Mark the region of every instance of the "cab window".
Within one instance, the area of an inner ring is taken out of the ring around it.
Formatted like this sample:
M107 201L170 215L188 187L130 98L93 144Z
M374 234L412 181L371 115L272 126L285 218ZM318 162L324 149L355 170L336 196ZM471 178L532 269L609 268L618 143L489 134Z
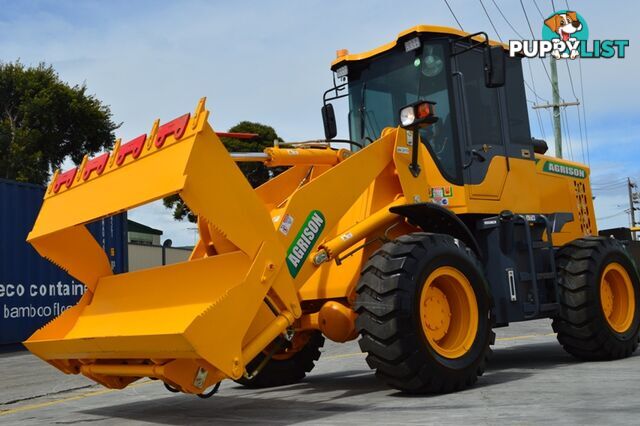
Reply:
M505 85L509 132L510 136L510 143L512 144L530 147L531 143L530 126L526 104L526 97L523 82L523 75L521 63L521 59L517 58L506 58L506 83Z
M456 57L458 69L463 74L464 94L466 106L466 114L468 118L470 141L470 145L503 145L498 98L498 91L493 88L486 88L484 70L482 66L482 51L469 51Z
M439 41L426 41L420 54L395 50L376 58L361 69L349 71L349 94L350 106L349 121L352 140L362 140L365 144L378 138L385 127L395 127L399 125L399 112L402 107L419 100L427 100L436 103L435 111L439 121L420 132L421 141L425 143L443 175L451 182L460 181L461 177L458 148L454 136L454 122L451 116L451 95L449 87L447 44Z

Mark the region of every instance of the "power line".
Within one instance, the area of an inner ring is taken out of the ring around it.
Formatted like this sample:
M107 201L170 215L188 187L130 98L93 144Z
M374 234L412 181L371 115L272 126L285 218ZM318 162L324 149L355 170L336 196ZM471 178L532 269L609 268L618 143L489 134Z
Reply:
M565 119L567 135L568 135L568 141L571 145L572 146L573 145L573 141L569 124L568 113L567 114L567 109L565 106L564 111ZM576 157L578 156L576 155L574 155L574 161L577 161Z
M598 221L602 221L614 218L615 217L625 214L626 216L627 212L628 211L624 210L617 213L607 216L595 219Z
M598 185L607 185L615 183L625 183L627 182L627 178L625 177L618 177L613 179L595 183L593 184Z
M566 107L560 109L560 117L562 122L564 119L564 125L562 126L565 134L565 139L567 142L568 149L571 161L575 161L575 159L572 146L572 142L568 124L568 120L566 111Z
M578 116L580 129L581 141L582 144L583 133L582 135L582 124L584 127L584 138L586 145L586 162L590 167L590 147L588 135L587 124L586 106L585 105L584 89L581 59L580 55L578 58L581 97L582 119L583 124L580 123L581 119L580 114L580 106L578 106ZM571 72L567 61L567 67L569 74L572 90L574 97L576 97L571 76ZM565 4L568 10L572 10L569 5L568 0L565 0ZM584 157L584 146L582 147L583 153L583 159Z
M480 4L492 27L497 36L501 43L502 43L502 39L499 34L487 10L484 5L483 1L481 0L479 0Z
M553 132L553 115L551 109L547 109L548 114L549 118L549 122L551 123L551 130L549 131ZM541 113L542 115L542 112Z
M545 18L541 10L538 5L536 0L533 0L535 6L540 15L540 17L544 20Z
M552 89L553 104L534 106L534 108L542 107L547 108L553 107L554 111L551 118L553 125L556 144L556 155L562 156L562 146L561 141L563 131L560 129L564 120L564 133L566 134L567 142L571 159L575 161L576 157L573 148L573 143L568 115L566 108L562 110L558 107L573 105L577 105L578 109L577 113L580 138L581 153L583 162L585 162L585 158L584 139L582 129L582 118L579 111L579 102L575 92L575 86L568 61L566 65L568 74L571 84L572 93L574 94L575 102L560 102L561 97L558 86L556 60L550 57L551 75L546 66L544 59L540 57L543 68ZM526 9L522 0L519 1L528 26L533 39L536 38ZM534 4L539 14L543 17L542 12L537 4L534 0ZM551 3L554 13L556 11L555 2L552 0Z
M532 82L534 85L533 89L523 77L523 81L525 85L534 95L538 101L540 100L544 101L548 103L549 102L539 96L535 90L535 82L531 70L530 62L528 60L527 62L529 66L529 70L531 75ZM535 112L540 129L543 139L546 139L546 134L541 116L539 109L535 108L532 110ZM537 105L535 102L533 106Z
M569 121L568 114L566 106L564 109L566 126L567 128L567 132L569 140L569 141L573 146L573 140L570 127L569 125ZM578 161L577 154L577 147L576 149L576 153L574 156L574 161Z
M607 179L606 182L606 183L615 182L619 182L617 181L624 182L622 181L626 182L627 181L627 177L622 176L618 176L611 179Z
M592 190L597 191L609 191L617 189L620 189L627 186L627 182L622 182L616 184L597 186L599 185L592 185Z
M535 97L537 101L542 101L549 103L546 99L542 98L537 92L534 78L531 66L531 62L527 60L531 82L531 86L523 76L523 81L526 86ZM495 0L491 0L493 4L498 11L502 18L516 35L521 39L524 39L524 35L520 34L507 18L500 7ZM534 110L542 138L546 140L546 134L540 110L536 109ZM499 33L490 18L488 13L481 0L480 1L485 12L496 32L497 35Z
M530 88L538 100L542 100L549 104L549 101L539 96L536 91L535 83L535 79L532 71L531 62L528 58L526 61L528 66L530 76L533 87L533 89ZM535 109L535 112L540 125L543 138L546 139L546 134L542 118L542 115L539 109ZM528 87L528 84L523 77L523 80Z
M546 133L543 124L540 111L536 108L531 109L535 112L539 128L540 128L541 135L544 140L546 140ZM531 87L523 77L523 81L525 85L536 97L538 99L540 98L535 91ZM531 103L536 107L537 103L532 101L526 100Z
M525 78L523 79L525 84L529 90L533 93L537 100L542 100L548 104L549 102L540 96L537 92L535 81L531 66L531 62L527 61L532 87L528 83ZM500 14L502 18L513 31L522 39L524 38L513 26L500 7L495 0L492 0L492 2ZM535 110L536 118L542 134L542 137L546 139L546 131L545 131L541 112L536 108ZM534 39L536 38L531 26L526 10L522 1L520 3L523 9L528 26L532 36ZM480 0L484 11L497 34L497 30L490 17L487 10L481 0ZM551 78L544 62L541 57L542 65L549 81L551 84ZM552 85L553 91L558 90ZM536 4L536 8L539 9L539 8Z
M579 126L579 130L581 146L582 155L583 163L587 164L586 158L586 154L585 149L583 132L582 121L580 110L580 106L577 106L576 111L577 111Z
M609 190L617 188L622 188L620 187L626 186L627 182L620 182L620 183L605 185L592 185L592 189L600 191L601 190Z
M499 6L498 5L495 0L491 0L504 20L515 34L521 39L524 40L524 37L520 34L506 17Z
M621 184L608 186L598 187L591 187L591 190L597 192L604 191L608 191L606 192L612 191L616 189L621 189L628 185L625 183Z
M539 123L539 127L541 128L541 131L543 139L544 140L546 141L547 137L546 138L546 133L542 118L541 113L538 109L534 110L536 111L537 119Z
M444 1L452 15L455 20L462 31L464 31L464 30L460 22L455 14L452 9L447 0L444 0Z
M531 34L532 35L532 39L536 39L536 37L532 29L532 27L527 13L523 3L523 0L520 0L520 4L522 9ZM542 57L540 57L540 59L546 75L551 85L553 90L555 91L556 89L553 84L545 63ZM559 92L558 95L559 97Z
M602 182L595 182L591 184L592 188L603 189L608 189L625 185L626 186L628 182L626 178L621 178L616 179Z
M531 34L533 39L535 39L536 38L532 29L527 13L523 3L522 0L520 0L520 3L525 16L526 21Z
M580 106L578 105L576 109L578 118L580 141L582 155L582 159L583 163L586 163L585 154L585 148L582 127L582 121L580 111ZM573 94L577 102L578 98L576 94L572 76L571 69L569 65L569 61L565 59L565 62L570 82L570 86Z
M579 99L578 98L575 91L574 86L571 70L569 66L569 62L567 61L565 61L565 62L567 69L570 82L571 89L575 99Z
M541 136L542 136L543 140L546 140L546 135L544 131L540 114L539 109L533 109L531 110L535 111ZM526 101L534 106L538 104L537 103L528 99L526 99ZM528 84L527 87L529 87ZM530 87L529 90L531 90Z
M611 187L624 185L628 184L626 178L620 178L614 180L602 182L592 183L592 187L600 187L598 188Z
M535 90L535 88L532 88L525 79L524 81L523 79L524 83L535 96L537 99L548 103L549 101L545 99L538 95L538 94ZM533 82L533 79L532 80Z
M596 185L607 185L621 183L626 183L628 178L624 177L615 177L617 178L607 179L603 179L603 181L597 180L598 181L593 183Z
M590 146L588 134L587 117L586 112L584 92L583 77L582 72L581 59L579 56L578 60L579 68L581 95L581 103L583 114L582 114L584 125L584 130L587 152L587 163L590 167Z
M565 117L563 113L564 109L562 108L558 108L558 113L560 117L562 138L562 142L566 145L569 157L570 160L573 161L573 154L571 145L567 136L565 122ZM561 156L556 151L555 155L557 156ZM555 115L555 110L554 113Z

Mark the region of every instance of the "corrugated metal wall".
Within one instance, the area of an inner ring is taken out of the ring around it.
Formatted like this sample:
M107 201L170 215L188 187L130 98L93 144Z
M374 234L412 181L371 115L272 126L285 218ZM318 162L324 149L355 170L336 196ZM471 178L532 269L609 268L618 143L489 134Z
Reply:
M34 223L42 203L45 188L35 185L26 184L0 179L0 344L14 343L23 341L33 332L68 307L75 304L84 291L84 286L56 266L40 256L25 240ZM90 231L105 250L111 262L114 273L126 272L128 259L127 248L126 212L113 217L97 221L88 225Z
M133 272L139 270L161 266L162 264L162 246L136 244L128 243L128 252L129 256L128 263L129 271ZM167 247L165 250L165 261L167 265L187 261L191 254L192 250L188 249L173 247Z

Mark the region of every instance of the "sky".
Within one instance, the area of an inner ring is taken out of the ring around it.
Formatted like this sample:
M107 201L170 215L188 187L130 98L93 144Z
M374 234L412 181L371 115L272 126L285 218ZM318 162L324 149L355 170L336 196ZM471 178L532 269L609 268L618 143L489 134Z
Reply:
M123 122L116 135L126 141L149 130L155 117L166 121L193 109L200 97L206 96L213 128L222 131L245 119L272 125L285 141L317 139L323 134L320 113L322 93L333 84L329 66L338 49L346 48L353 53L369 50L394 39L402 30L422 23L458 27L444 0L429 0L420 2L307 0L303 1L148 1L138 0L118 1L14 1L0 0L0 62L19 60L30 66L43 61L53 65L64 82L87 85L89 91L111 107L115 122ZM569 1L555 0L556 9L576 9L589 24L590 39L630 39L625 59L587 59L569 62L573 91L565 60L558 63L561 97L569 102L579 98L584 104L586 128L579 125L578 108L570 107L566 110L565 157L590 163L599 228L629 226L626 177L640 182L640 112L637 97L640 92L639 26L632 23L640 7L638 1ZM519 0L448 0L463 29L470 32L485 31L493 38L518 39L516 32L529 37L531 33ZM130 211L130 218L165 231L162 238L171 238L175 245L193 245L195 236L194 224L173 221L170 212L158 202ZM531 59L524 67L525 78L540 98L527 89L529 101L543 103L551 99L551 88L540 59ZM542 14L545 18L553 12L551 0L522 0L536 38L542 30ZM545 139L553 146L550 113L543 110L539 124L537 114L530 110L532 136ZM346 108L336 108L341 136L346 136ZM494 29L483 9L483 4L491 18Z

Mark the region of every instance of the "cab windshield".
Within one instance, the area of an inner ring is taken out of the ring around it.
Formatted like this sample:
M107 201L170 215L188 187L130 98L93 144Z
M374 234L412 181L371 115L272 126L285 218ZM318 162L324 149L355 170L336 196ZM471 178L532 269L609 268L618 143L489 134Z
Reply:
M364 69L354 71L349 70L349 120L351 139L363 141L365 144L380 137L381 131L386 127L397 127L399 123L399 112L402 107L419 100L427 100L436 103L435 111L439 121L420 132L421 139L427 146L439 165L441 171L450 180L456 180L458 170L456 146L453 139L453 128L447 72L447 57L445 53L446 44L441 42L428 42L424 45L422 54L418 56L413 52L408 52L393 50L371 61Z

